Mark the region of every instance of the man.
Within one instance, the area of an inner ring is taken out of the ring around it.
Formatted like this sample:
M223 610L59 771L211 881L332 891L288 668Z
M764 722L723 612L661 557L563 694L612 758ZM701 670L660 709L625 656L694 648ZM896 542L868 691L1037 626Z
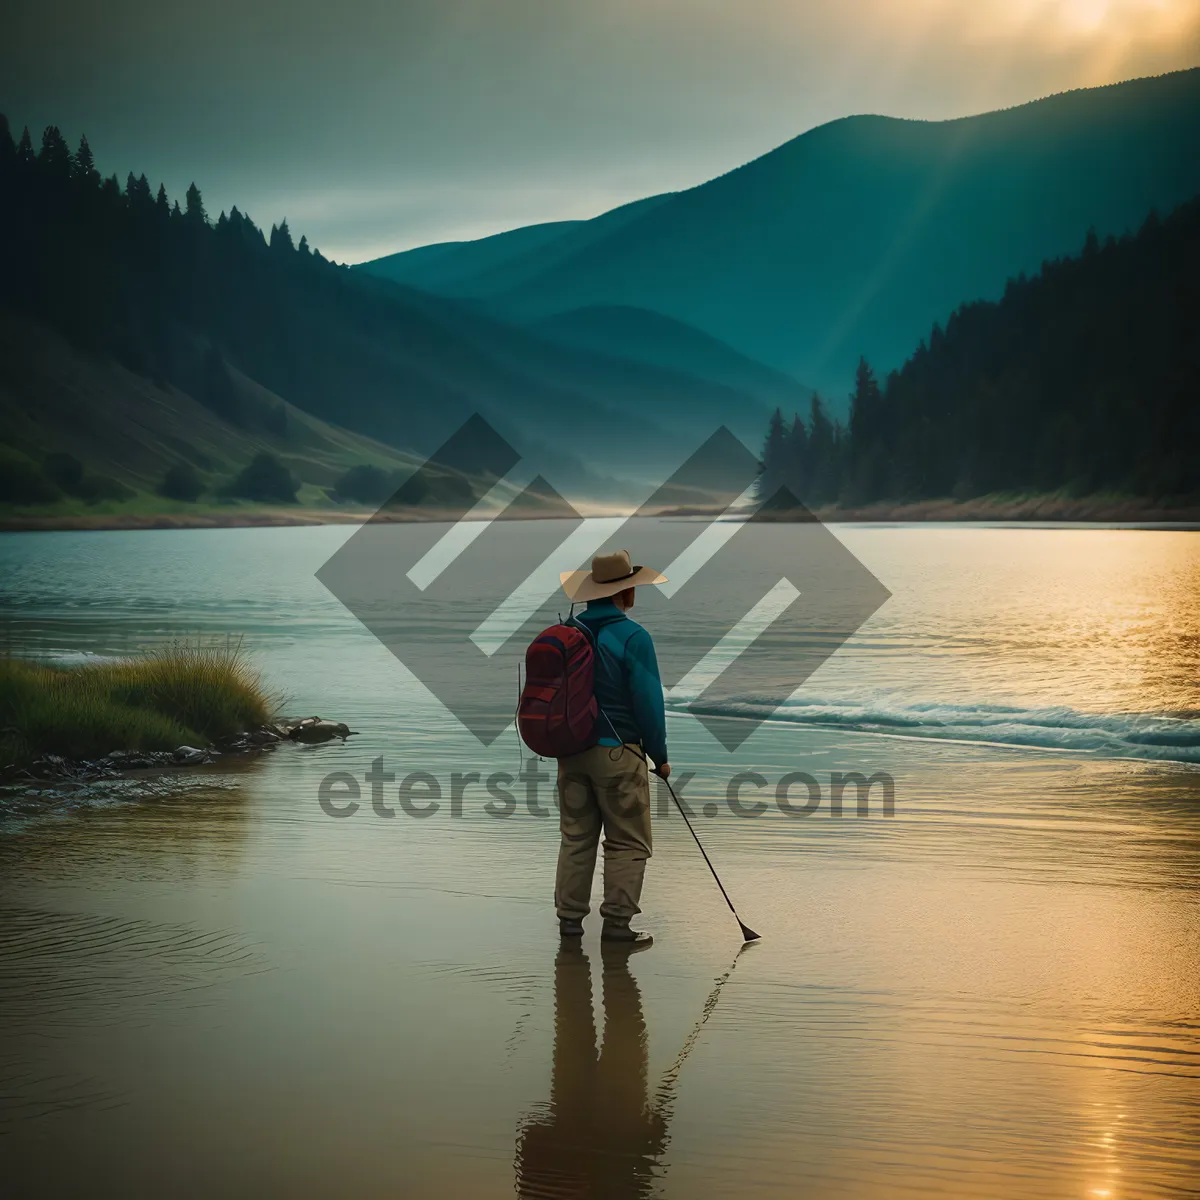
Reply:
M569 599L588 603L577 619L589 630L595 649L595 694L601 711L599 744L584 752L558 761L561 839L556 879L555 901L562 937L581 937L584 917L589 913L592 880L601 831L604 835L604 890L602 939L642 947L653 942L650 934L631 930L630 921L638 913L646 862L652 854L648 757L662 777L669 775L663 694L653 642L648 632L627 616L638 586L666 583L666 577L649 568L632 565L628 550L595 556L590 571L563 572L560 579Z

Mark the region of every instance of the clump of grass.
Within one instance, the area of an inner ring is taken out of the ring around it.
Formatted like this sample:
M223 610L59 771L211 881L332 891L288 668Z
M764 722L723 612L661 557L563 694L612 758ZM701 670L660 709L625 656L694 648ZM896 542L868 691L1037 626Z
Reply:
M75 759L96 758L114 750L132 751L169 750L184 744L200 747L263 724L271 717L271 704L239 643L208 647L181 643L127 660L61 667L13 658L0 658L0 766L27 763L48 752Z

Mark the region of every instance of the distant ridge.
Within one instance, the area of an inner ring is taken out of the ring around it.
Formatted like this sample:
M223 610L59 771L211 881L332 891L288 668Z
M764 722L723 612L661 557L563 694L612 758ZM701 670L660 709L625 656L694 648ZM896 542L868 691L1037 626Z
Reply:
M563 221L523 227L473 241L446 242L420 247L376 260L366 266L370 273L379 277L444 294L452 294L457 283L470 280L483 271L500 267L522 255L536 250L584 223L580 221Z
M625 306L654 311L689 324L840 399L846 395L860 353L883 372L899 365L935 322L969 299L998 297L1010 277L1037 270L1042 261L1076 250L1090 226L1102 237L1137 228L1152 208L1164 214L1200 191L1200 72L1199 68L1101 87L1071 91L996 112L938 122L855 115L822 125L701 186L616 210L470 275L460 271L484 243L469 243L455 251L456 272L451 284L426 276L424 286L474 298L506 319L533 322L583 308Z
M386 279L450 296L468 297L489 294L519 284L530 274L581 251L597 241L612 234L667 201L670 193L634 201L588 220L554 222L522 227L472 241L444 243L405 251L359 265L357 269Z
M541 335L564 344L662 367L744 392L768 408L780 407L787 412L808 409L813 391L786 374L748 358L720 340L669 316L630 306L592 306L542 318L530 327ZM758 441L756 428L750 438L751 445Z

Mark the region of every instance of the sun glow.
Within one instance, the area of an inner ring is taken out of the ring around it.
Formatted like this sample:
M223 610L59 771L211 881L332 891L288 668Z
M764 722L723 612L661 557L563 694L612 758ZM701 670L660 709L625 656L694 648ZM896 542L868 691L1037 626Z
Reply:
M1064 0L1059 7L1060 16L1064 25L1086 32L1091 32L1100 28L1108 16L1110 7L1109 0Z
M1181 37L1200 20L1200 7L1195 0L1011 0L1005 4L981 6L976 10L980 26L995 33L1012 32L1019 29L1051 42L1094 40L1106 42L1159 42Z

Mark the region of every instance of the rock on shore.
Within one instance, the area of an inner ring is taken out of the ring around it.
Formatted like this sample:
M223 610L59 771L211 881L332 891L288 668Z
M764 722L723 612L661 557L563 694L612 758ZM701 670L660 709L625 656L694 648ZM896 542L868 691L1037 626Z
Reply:
M314 716L295 720L280 720L223 740L210 747L204 748L182 745L171 751L114 750L98 759L78 760L55 754L43 755L27 768L9 772L5 776L8 782L31 781L69 781L81 783L121 777L128 772L210 764L222 757L254 754L273 750L284 741L313 745L339 739L343 742L355 733L345 724Z

